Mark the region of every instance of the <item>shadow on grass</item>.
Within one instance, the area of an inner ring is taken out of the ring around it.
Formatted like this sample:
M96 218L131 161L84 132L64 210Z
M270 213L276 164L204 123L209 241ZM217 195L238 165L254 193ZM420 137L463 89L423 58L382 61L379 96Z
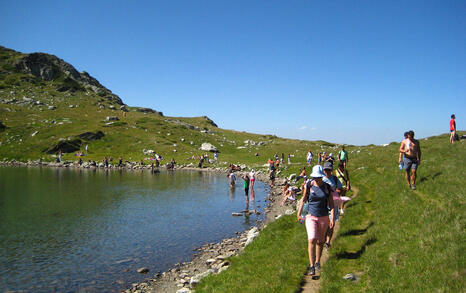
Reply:
M371 238L367 240L357 252L349 252L339 253L335 256L339 259L357 259L361 257L361 256L365 251L368 246L376 242L376 240L375 238Z
M442 172L439 172L435 173L431 175L423 177L420 180L420 182L424 182L428 180L434 180L434 179L442 174Z
M374 225L373 221L372 223L371 221L368 226L366 228L362 229L356 229L350 230L339 235L340 237L351 236L355 236L365 234L370 227Z

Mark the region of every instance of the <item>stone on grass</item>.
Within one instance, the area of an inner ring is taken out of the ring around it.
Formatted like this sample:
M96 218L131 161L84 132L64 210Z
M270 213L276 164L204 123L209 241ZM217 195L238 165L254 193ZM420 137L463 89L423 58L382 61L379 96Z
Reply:
M215 272L213 271L215 270L210 269L202 273L196 275L192 277L191 276L190 283L191 285L196 284L198 284L202 278L206 277Z

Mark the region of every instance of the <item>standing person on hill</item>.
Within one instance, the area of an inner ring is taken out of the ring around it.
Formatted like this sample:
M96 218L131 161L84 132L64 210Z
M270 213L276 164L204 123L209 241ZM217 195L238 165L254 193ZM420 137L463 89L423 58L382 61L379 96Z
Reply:
M333 198L331 195L331 187L322 181L324 176L321 165L315 165L310 176L314 179L308 182L305 186L303 193L303 198L300 202L297 214L298 221L303 221L304 220L301 216L302 209L305 201L308 201L308 214L306 215L305 222L308 238L308 252L310 265L308 275L315 275L315 270L320 271L320 261L326 232L328 227L333 228L335 219ZM328 208L329 206L332 217L329 221L329 212Z
M456 132L456 128L455 115L453 114L451 115L450 126L450 133L451 131L450 139L450 143L453 144L455 140Z
M307 163L310 167L311 163L311 162L313 158L313 154L311 150L309 148L306 158Z
M342 188L341 182L337 178L337 177L332 174L333 170L333 164L327 161L324 165L323 169L325 176L323 179L324 182L330 185L331 189L331 195L333 198L335 211L334 212L335 218L333 219L331 214L330 216L330 220L339 221L339 212L338 208L340 204L341 200L340 196ZM328 227L326 233L325 242L325 246L328 252L330 247L330 243L333 235L333 227Z
M288 164L291 164L291 156L292 155L288 154Z
M318 156L318 164L320 165L322 161L322 155L319 151Z
M403 164L406 172L406 179L410 188L414 190L416 189L415 185L417 169L421 162L421 151L420 144L418 140L414 139L414 133L411 129L408 133L408 138L402 141L399 150L399 152L404 154Z
M348 157L347 151L346 151L344 146L342 146L341 149L338 154L338 157L341 162L343 162L345 170L347 168L346 165L347 165Z

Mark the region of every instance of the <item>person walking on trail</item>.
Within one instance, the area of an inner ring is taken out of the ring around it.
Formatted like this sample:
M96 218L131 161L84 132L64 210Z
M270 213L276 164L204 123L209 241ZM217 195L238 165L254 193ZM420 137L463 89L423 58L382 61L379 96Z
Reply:
M455 140L456 134L456 128L455 115L453 114L451 115L450 126L450 134L451 132L450 139L450 143L453 144Z
M344 146L342 146L341 149L338 154L338 157L341 163L342 161L344 165L345 170L347 168L346 165L347 165L348 157L347 151L346 151Z
M333 197L331 195L331 187L326 183L324 183L323 178L325 175L320 165L314 166L310 175L313 179L308 182L305 186L303 194L303 198L300 202L297 214L298 221L305 221L308 241L308 253L310 265L309 268L308 275L315 275L316 270L319 271L321 267L320 262L324 241L325 234L328 227L333 228L335 216ZM308 213L304 219L301 216L305 200L308 202ZM329 220L329 212L328 207L330 207L331 220Z
M340 215L344 214L344 208L345 204L352 198L346 197L346 193L351 190L349 175L348 171L344 168L344 164L340 161L337 170L336 168L335 174L337 178L340 182L342 186L341 193L340 191L340 196L341 200L339 208L340 208L339 213Z
M415 186L417 169L421 162L421 151L420 144L418 140L414 139L414 133L411 129L408 133L408 138L403 140L400 145L399 152L404 154L403 164L406 174L406 179L410 188L414 190L417 188ZM398 163L401 163L400 159Z
M310 167L311 163L311 162L313 158L313 154L311 150L309 148L306 158L307 163Z
M325 176L323 179L324 182L330 185L331 189L331 195L333 198L335 211L334 214L335 215L334 222L339 221L339 212L338 208L342 200L340 196L342 188L342 184L334 174L333 176L333 164L327 161L324 165L323 169ZM325 246L328 252L330 247L330 243L333 235L333 227L328 227L326 233L326 237ZM331 217L333 215L328 215Z
M400 150L399 154L399 158L398 163L399 161L399 167L401 171L403 168L404 154L404 152L403 154ZM408 137L408 131L404 133L404 139L406 140Z

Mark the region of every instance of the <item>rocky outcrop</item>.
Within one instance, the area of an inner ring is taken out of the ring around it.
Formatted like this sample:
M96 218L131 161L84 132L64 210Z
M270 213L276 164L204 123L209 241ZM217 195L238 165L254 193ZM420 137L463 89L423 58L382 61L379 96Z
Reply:
M124 105L120 98L102 85L94 78L84 71L79 73L72 65L53 55L42 53L30 53L15 61L13 65L22 73L31 74L37 78L46 81L57 81L58 83L56 89L61 92L68 91L91 90L110 102ZM4 51L6 48L1 47Z
M50 148L43 151L44 152L48 154L55 154L59 152L60 150L64 153L69 153L74 152L80 150L81 145L82 143L81 139L77 138L76 139L59 141L56 145Z
M79 135L80 138L87 141L92 141L100 139L105 136L103 132L102 131L98 131L96 132L87 132L80 134Z
M206 116L202 116L205 120L206 118L207 123L215 127L218 127L216 123L213 123L215 122Z
M200 150L205 151L213 152L217 152L218 150L215 146L210 143L205 142L204 144L203 142L200 148Z
M156 111L150 108L146 108L140 107L136 109L136 111L144 113L155 113L161 115L159 116L163 116L163 113L161 112Z

